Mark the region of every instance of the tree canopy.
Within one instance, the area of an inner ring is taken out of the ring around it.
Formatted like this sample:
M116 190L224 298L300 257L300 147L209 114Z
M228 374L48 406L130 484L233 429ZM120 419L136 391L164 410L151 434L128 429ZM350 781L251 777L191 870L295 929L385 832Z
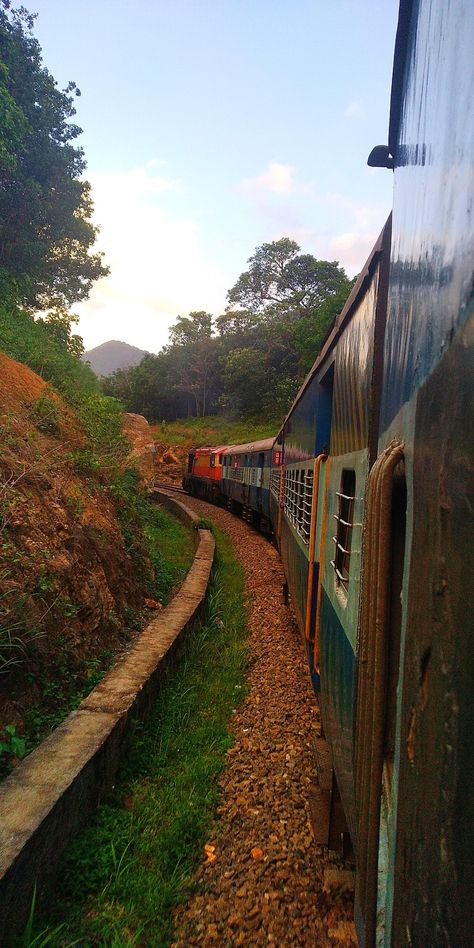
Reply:
M178 317L170 332L170 343L156 356L147 356L139 366L118 372L104 383L107 392L122 398L131 410L141 412L152 418L176 418L185 413L199 415L223 409L228 413L255 414L264 411L267 417L277 419L285 414L304 376L311 367L330 324L342 308L352 285L342 268L335 262L322 261L301 252L298 245L287 237L258 247L248 262L250 267L239 278L227 295L229 304L225 312L213 319L210 313L197 311Z
M291 314L296 318L307 315L328 298L336 294L342 285L348 282L343 269L335 262L322 261L309 254L301 254L299 245L288 237L280 240L262 244L248 261L249 269L241 274L236 284L228 292L229 309L234 310L236 308L256 314L270 314L274 315Z
M99 253L90 253L96 238L96 229L91 222L92 204L89 184L81 178L85 168L84 151L74 143L81 131L71 120L75 114L74 97L81 93L73 82L62 91L42 63L41 48L32 33L34 17L21 7L11 10L9 0L0 0L0 289L3 297L32 309L66 308L75 302L86 298L94 281L108 272Z

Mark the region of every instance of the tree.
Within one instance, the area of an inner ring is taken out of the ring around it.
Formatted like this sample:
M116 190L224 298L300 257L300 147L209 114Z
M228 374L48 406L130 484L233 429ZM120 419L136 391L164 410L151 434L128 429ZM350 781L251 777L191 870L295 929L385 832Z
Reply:
M42 63L40 46L31 33L35 18L22 8L10 12L8 0L0 0L0 288L3 297L31 308L44 310L65 307L88 296L93 281L107 273L101 254L89 252L96 238L96 229L91 222L92 204L89 184L81 179L85 166L83 150L72 144L81 131L70 119L75 115L72 96L81 94L73 82L64 91L59 90L54 79Z
M284 313L291 314L296 318L312 311L329 297L335 295L348 280L344 271L336 262L321 261L308 254L301 254L299 245L288 237L261 245L249 259L249 269L241 274L237 282L227 295L229 302L229 310L233 311L237 307L255 314L265 314L277 318Z
M187 318L179 316L175 324L170 331L170 340L171 344L168 350L169 355L174 359L178 386L182 391L190 395L194 399L195 412L198 417L204 416L209 406L209 396L216 377L218 367L216 342L212 335L212 315L202 311L192 311Z
M224 393L221 399L221 404L223 408L231 413L238 412L249 415L256 412L266 398L270 384L268 369L261 352L254 349L243 348L230 351L226 357L223 372Z
M50 337L55 339L58 344L71 354L79 357L84 351L84 346L82 338L78 335L72 333L72 325L78 322L78 317L71 314L59 306L55 311L50 313L44 318L37 319L39 323L43 323Z
M300 377L304 377L309 372L322 345L330 325L342 310L355 280L348 282L348 287L344 284L335 295L328 298L317 308L306 316L302 317L292 328L292 344L297 355L300 372Z
M29 125L23 112L17 105L8 90L9 71L4 63L0 63L0 174L11 172L17 168L19 155L22 147L22 141L29 129Z
M331 321L343 305L352 285L342 268L335 262L320 260L309 254L302 254L297 243L287 237L259 246L249 261L249 269L241 274L237 282L227 295L229 303L225 317L219 317L222 327L237 334L240 319L251 328L252 341L264 349L269 366L275 368L279 384L284 378L288 380L288 391L292 386L291 381L303 377L316 356L323 337Z

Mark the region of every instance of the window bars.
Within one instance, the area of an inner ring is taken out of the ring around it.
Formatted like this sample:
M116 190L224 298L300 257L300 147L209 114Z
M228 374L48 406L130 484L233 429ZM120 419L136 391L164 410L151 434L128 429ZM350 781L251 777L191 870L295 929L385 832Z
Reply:
M280 485L281 469L279 468L277 469L272 469L270 476L270 490L274 497L278 500L280 492Z
M286 469L285 476L285 499L284 508L286 517L293 525L305 544L309 544L311 521L312 495L313 489L313 469L296 469Z
M354 510L356 477L354 470L343 470L341 480L341 489L335 493L338 500L338 513L333 515L337 523L337 534L331 538L335 544L335 554L331 564L336 574L336 585L343 588L347 595L348 590L352 537L352 530L354 526Z

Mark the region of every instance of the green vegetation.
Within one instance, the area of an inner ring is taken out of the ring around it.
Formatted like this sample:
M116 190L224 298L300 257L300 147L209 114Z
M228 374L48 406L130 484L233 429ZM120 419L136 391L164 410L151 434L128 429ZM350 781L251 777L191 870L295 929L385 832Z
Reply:
M101 254L90 253L96 237L96 228L91 224L92 205L89 184L81 178L86 166L82 149L73 144L82 130L70 120L75 116L74 98L81 94L73 81L63 90L58 89L56 81L43 65L40 46L32 33L35 18L22 7L14 9L8 0L0 0L0 295L2 300L45 311L50 309L56 330L60 333L64 318L68 324L67 307L76 301L86 298L94 280L108 272L102 263Z
M273 422L267 422L255 421L250 418L242 419L230 419L224 416L218 415L201 418L187 418L167 423L165 431L156 430L155 435L158 440L162 439L167 441L174 446L234 444L240 444L273 436L277 433L277 424Z
M81 362L75 353L70 351L68 347L52 333L50 324L42 320L36 320L26 311L12 304L6 304L0 299L0 349L7 355L19 362L25 364L66 396L73 396L78 389L83 393L97 393L99 390L98 381L88 366Z
M194 548L189 529L182 524L149 499L140 489L136 472L128 469L115 477L111 490L116 501L118 514L127 551L134 561L136 574L145 584L148 594L167 604L175 586L181 583L193 560ZM144 556L143 542L145 545L145 553L151 562L153 569L151 580Z
M316 260L311 254L302 254L298 245L287 237L258 247L248 262L250 266L227 293L228 305L226 311L214 320L211 314L195 310L186 317L179 316L170 333L170 344L156 355L147 355L139 365L118 371L103 381L104 391L121 399L130 410L155 420L176 418L191 414L199 417L224 411L227 415L251 417L257 413L276 424L284 417L301 382L313 363L330 324L342 308L353 284L336 262Z
M80 658L70 655L64 645L53 661L49 661L46 668L38 661L26 663L25 678L41 697L25 712L21 739L12 725L7 725L3 730L3 739L0 743L0 778L6 775L15 759L25 756L67 716L99 682L115 660L115 650L106 647L98 656ZM166 605L191 566L194 554L193 538L190 530L138 491L133 507L124 505L125 513L142 532L146 542L146 552L151 561L153 572L144 574L143 579L149 597ZM2 628L0 624L0 673L4 662L4 671L26 659L26 643L16 648L9 640L2 649ZM150 617L130 611L124 618L126 625L121 637L122 648ZM53 591L53 578L44 569L38 576L35 594L38 598L48 597ZM69 619L77 614L78 606L59 597L54 604L61 615ZM118 617L112 613L109 617L110 626L118 623ZM134 548L139 566L143 564L140 553ZM136 543L136 534L130 530L130 543ZM35 642L30 634L29 643ZM23 642L24 634L18 641Z
M19 557L15 553L11 543L1 543L0 550L0 558L4 558L9 562L9 566L0 570L0 584L2 591L0 591L0 676L9 672L24 661L29 649L42 634L38 628L30 628L26 625L23 614L23 610L27 596L23 590L18 594L15 586L14 573L12 569L19 561ZM12 592L16 593L12 601Z
M52 945L101 945L148 944L156 946L169 945L172 938L171 908L185 898L214 813L218 795L216 780L224 765L226 751L231 744L228 728L229 717L243 694L246 659L243 582L243 571L232 556L229 539L216 529L218 548L217 563L209 596L206 615L202 624L187 636L175 668L170 671L148 722L137 725L115 789L100 807L92 824L68 849L50 915L40 917L37 927ZM60 934L54 934L60 922Z

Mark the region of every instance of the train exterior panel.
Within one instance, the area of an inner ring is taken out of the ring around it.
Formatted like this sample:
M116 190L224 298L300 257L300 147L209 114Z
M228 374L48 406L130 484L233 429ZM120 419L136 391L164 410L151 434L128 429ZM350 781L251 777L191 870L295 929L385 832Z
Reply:
M281 534L281 552L298 621L305 639L313 682L320 693L324 729L331 746L336 777L352 839L357 840L353 766L358 613L360 605L360 560L365 489L368 475L373 437L378 415L380 393L377 366L382 354L382 338L379 327L385 316L390 235L389 220L289 415L286 419L279 437L283 445L286 484ZM291 487L293 478L305 485L298 494L299 519L292 504Z
M473 810L472 717L472 686L473 676L472 619L467 602L474 572L472 533L473 398L474 134L472 107L474 92L474 7L468 0L447 4L428 1L402 6L397 53L398 77L392 98L389 148L394 160L393 234L378 457L396 452L391 483L392 507L399 516L390 523L388 585L397 592L389 598L384 642L387 683L384 687L385 722L383 732L374 734L361 711L359 739L374 748L369 769L378 768L380 811L366 791L367 780L361 779L361 818L370 807L373 820L379 815L379 837L370 824L365 860L378 866L378 903L375 907L375 880L368 873L358 876L358 905L366 926L360 936L384 946L426 945L459 946L471 943L473 876L472 843ZM360 691L373 713L378 701L362 676ZM371 644L370 616L365 615L362 632ZM369 765L360 748L362 778ZM373 518L381 515L376 500L373 506ZM374 556L374 538L366 556ZM379 688L376 670L371 687Z
M275 438L270 438L241 445L228 446L224 451L222 458L221 486L223 495L234 505L243 512L246 519L254 521L270 528L270 488L272 455Z
M193 495L200 496L215 502L221 500L221 488L223 453L226 446L210 447L192 448L188 456L187 472L183 475L183 488Z

